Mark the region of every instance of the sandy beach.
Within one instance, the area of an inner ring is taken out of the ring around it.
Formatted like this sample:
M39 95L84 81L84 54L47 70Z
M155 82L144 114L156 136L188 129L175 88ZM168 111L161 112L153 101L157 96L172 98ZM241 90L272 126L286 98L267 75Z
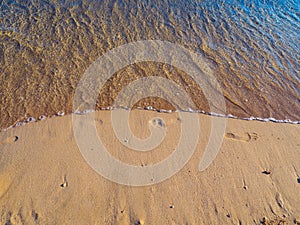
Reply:
M300 69L299 1L290 0L278 1L254 0L250 1L202 0L154 0L148 1L100 0L44 1L0 0L0 225L256 225L300 225Z
M0 133L0 224L10 225L21 224L128 224L132 225L143 224L256 224L300 224L300 126L292 124L227 119L226 130L221 148L216 158L206 170L199 172L198 167L210 134L210 116L198 114L201 128L197 147L191 159L180 171L170 178L158 184L136 187L118 184L106 179L91 168L84 159L77 146L73 133L71 115L52 118L32 123ZM133 110L130 116L130 125L132 132L141 138L149 136L149 121L155 117L162 118L167 128L167 134L163 142L154 150L147 152L138 152L129 149L117 140L111 125L110 111L96 112L95 121L99 137L113 156L129 164L140 166L148 166L167 157L176 147L180 133L180 120L177 113L161 113L149 111Z

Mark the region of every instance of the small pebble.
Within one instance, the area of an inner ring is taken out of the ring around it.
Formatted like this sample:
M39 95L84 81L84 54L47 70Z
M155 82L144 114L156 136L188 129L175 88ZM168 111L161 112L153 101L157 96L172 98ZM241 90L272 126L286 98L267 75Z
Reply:
M29 117L29 119L28 117L26 121L29 122L36 122L36 119L32 117Z
M266 175L270 175L272 173L270 171L266 170L262 172L262 173Z
M144 225L145 224L143 220L138 220L138 221L133 224L135 225Z
M46 119L46 116L42 115L41 116L40 115L38 119L40 120L42 120Z
M264 223L265 223L269 220L268 219L267 217L263 217L261 222Z
M15 127L17 127L25 125L25 122L17 122L15 125Z
M170 205L169 208L173 209L174 207L174 205Z
M62 188L68 187L66 186L68 185L66 181L60 185Z
M59 116L63 116L65 113L62 111L60 111L56 114Z
M162 119L158 118L154 118L152 121L152 125L156 127L164 127L164 123Z

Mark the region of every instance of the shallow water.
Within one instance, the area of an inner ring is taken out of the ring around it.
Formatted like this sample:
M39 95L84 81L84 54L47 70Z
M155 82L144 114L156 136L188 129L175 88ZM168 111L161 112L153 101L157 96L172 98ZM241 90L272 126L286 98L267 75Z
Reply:
M140 40L161 40L179 44L203 56L215 67L215 74L223 89L228 113L242 117L254 117L300 120L300 77L299 73L300 65L299 55L300 43L299 6L296 1L213 1L98 1L94 0L72 1L0 1L0 123L0 127L3 128L31 116L36 118L41 115L49 116L61 111L68 113L72 112L73 98L76 86L90 64L109 50L127 43ZM191 96L198 110L210 111L201 90L188 75L176 68L159 63L144 62L132 65L120 71L108 82L100 93L97 103L97 109L110 106L121 89L137 78L144 76L159 76L171 79L182 86ZM135 104L142 107L153 106L159 109L175 109L171 105L160 99L148 98ZM172 90L162 88L162 92L172 92Z

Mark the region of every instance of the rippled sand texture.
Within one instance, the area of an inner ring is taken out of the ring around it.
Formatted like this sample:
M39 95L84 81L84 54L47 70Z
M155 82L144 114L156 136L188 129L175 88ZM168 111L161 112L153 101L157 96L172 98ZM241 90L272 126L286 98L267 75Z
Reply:
M216 67L216 76L223 88L227 106L227 112L239 116L251 116L285 118L300 120L299 86L299 8L295 1L285 1L284 5L273 1L267 4L257 1L247 4L218 1L151 1L147 2L135 1L79 1L58 1L29 3L29 1L0 1L0 106L1 128L5 127L29 116L52 115L60 110L71 112L74 92L77 84L87 68L93 61L109 50L121 45L138 40L157 39L179 44L200 54ZM197 85L185 73L167 65L151 63L139 63L131 66L117 73L102 91L98 100L98 107L109 106L120 90L137 77L155 75L169 78L182 85L192 97L199 109L209 111L205 99ZM151 105L160 108L173 108L168 104L155 98L142 101L138 104L144 106ZM173 90L162 90L169 92Z

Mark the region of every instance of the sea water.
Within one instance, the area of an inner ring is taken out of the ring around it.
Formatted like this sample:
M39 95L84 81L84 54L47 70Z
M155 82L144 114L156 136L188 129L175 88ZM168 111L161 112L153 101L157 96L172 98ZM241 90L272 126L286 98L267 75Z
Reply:
M204 0L170 1L157 0L147 1L128 1L120 0L112 1L84 0L62 1L54 0L48 1L0 0L0 128L2 129L14 124L21 125L23 121L35 121L35 118L41 118L73 112L73 97L78 83L88 67L98 58L110 50L131 42L143 40L161 40L180 45L202 56L214 67L214 74L222 88L227 110L222 114L240 118L268 120L282 122L300 120L300 72L299 50L300 46L300 19L299 4L298 0L276 1L259 0L245 1ZM201 89L184 71L162 63L148 62L141 62L129 66L116 73L99 92L99 97L93 111L110 108L119 92L133 81L143 76L159 76L173 80L189 94L196 106L188 111L215 114L210 109ZM187 110L179 109L164 100L153 97L139 100L134 107L141 108L151 108L162 111ZM160 91L168 93L173 91L162 86Z

